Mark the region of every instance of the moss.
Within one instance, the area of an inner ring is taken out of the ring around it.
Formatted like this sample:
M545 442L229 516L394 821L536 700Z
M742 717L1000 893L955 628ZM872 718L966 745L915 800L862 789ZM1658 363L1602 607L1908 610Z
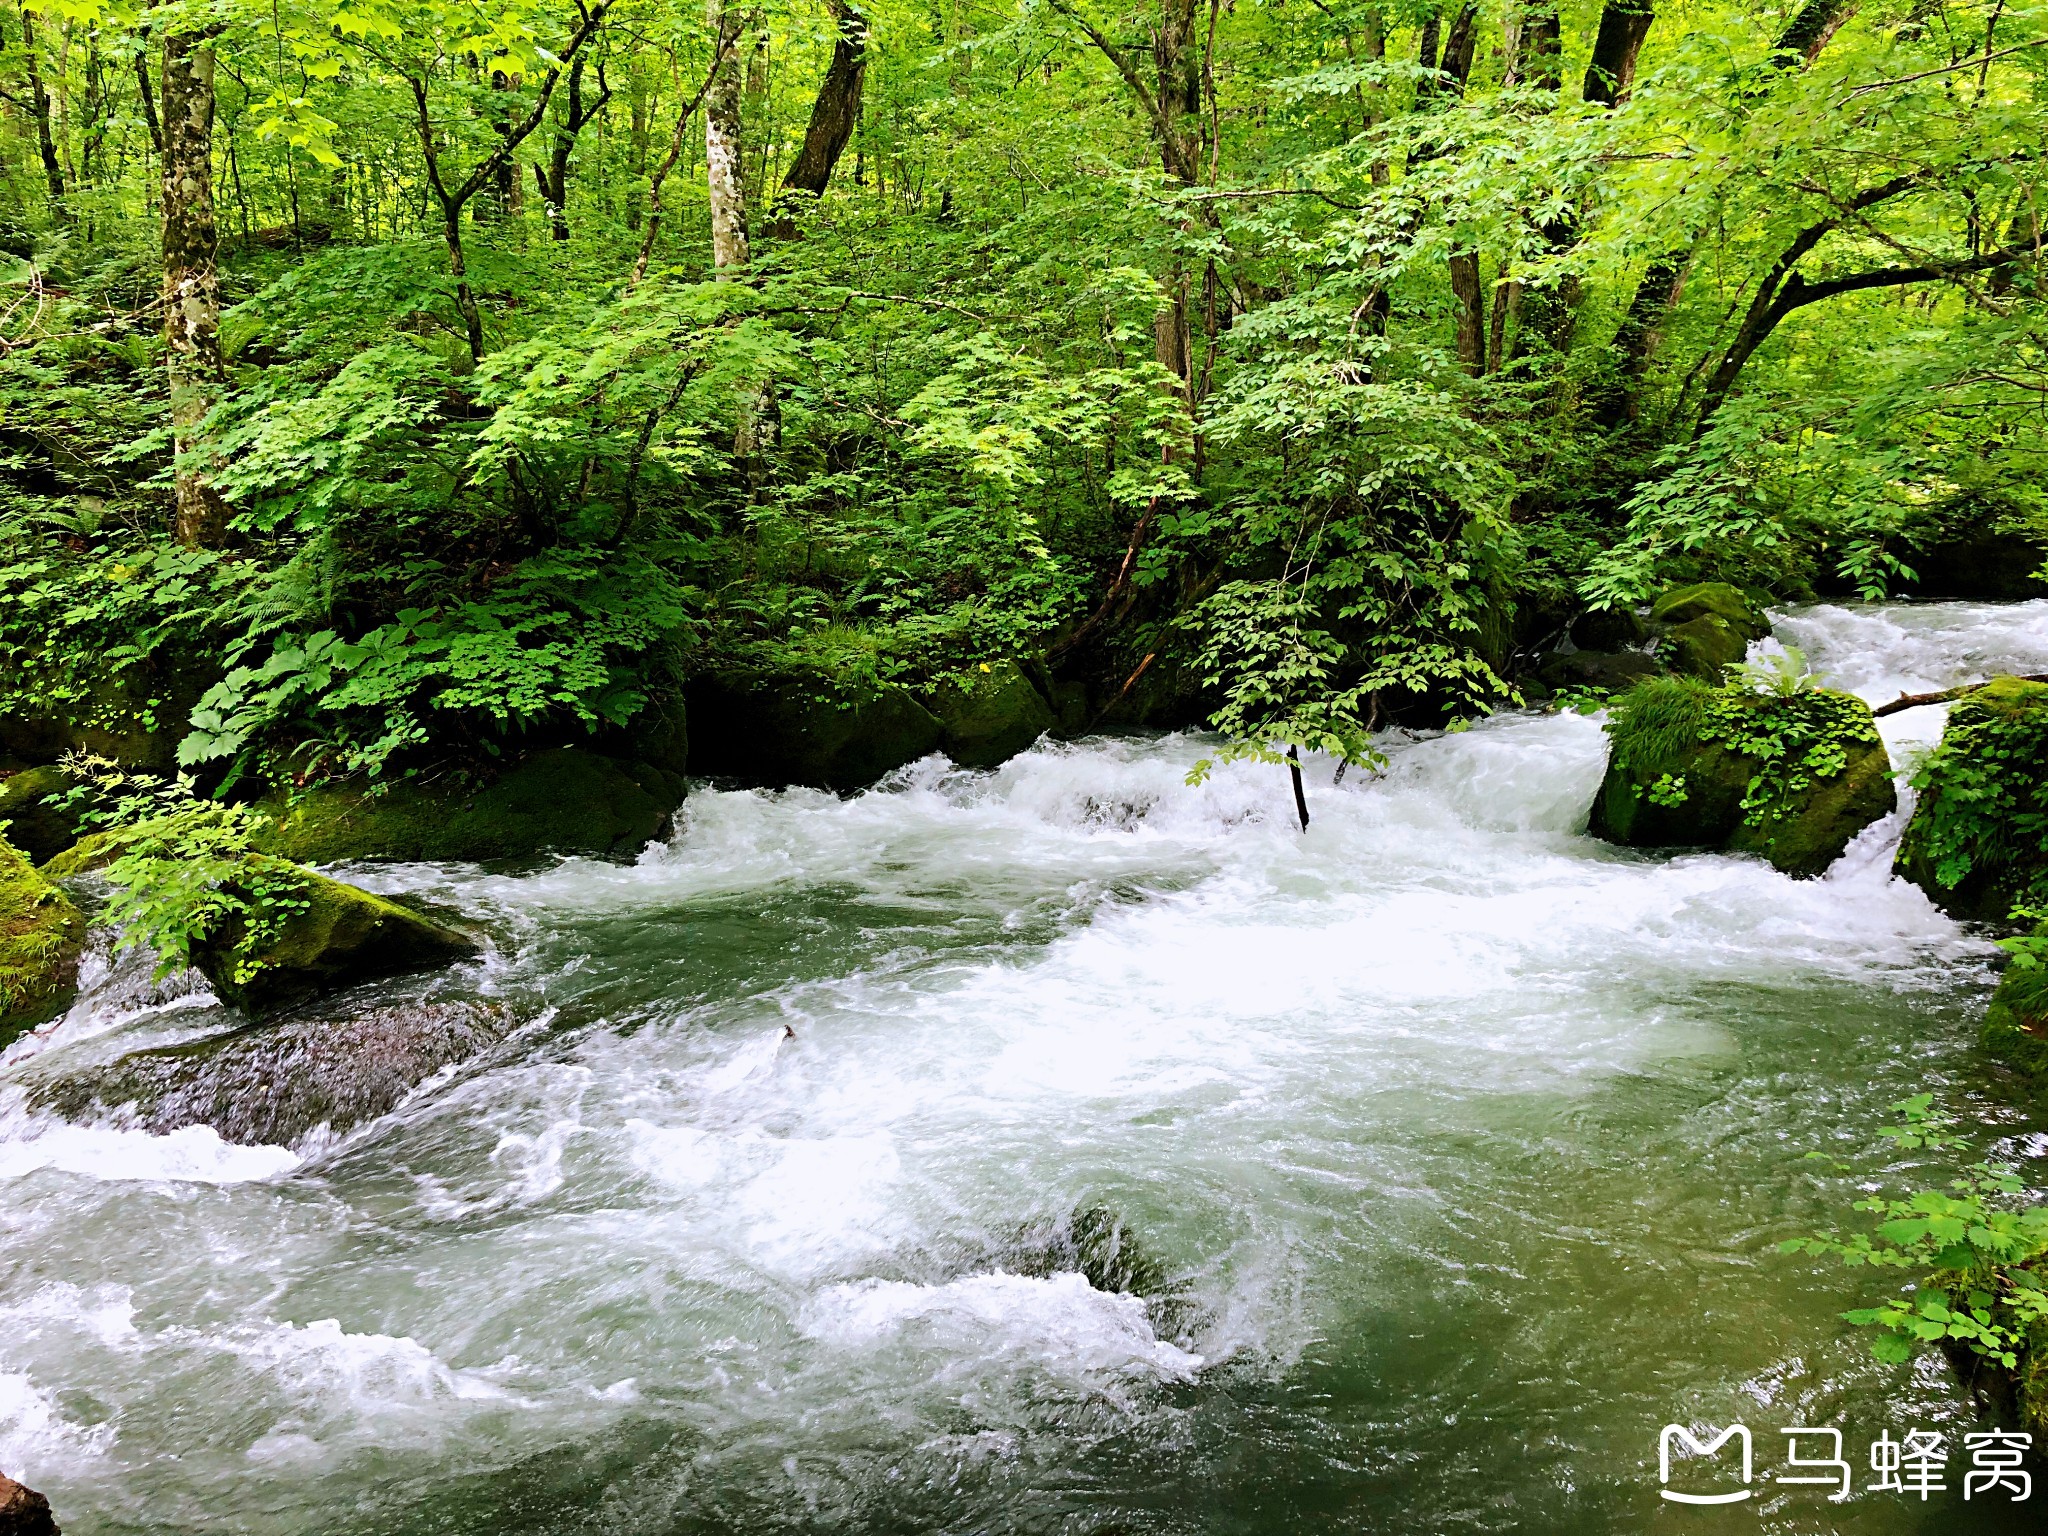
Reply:
M948 683L935 690L924 702L944 728L943 746L954 761L968 767L990 768L1025 750L1059 722L1050 706L1017 662L1009 661L982 665L963 683Z
M440 965L475 953L478 945L466 935L388 899L302 869L294 871L300 884L294 900L304 905L285 918L274 935L252 944L240 922L232 922L193 947L194 963L224 1001L254 1013L367 979ZM285 861L252 854L250 867L271 874L292 869Z
M690 695L693 771L759 785L801 784L842 791L862 788L888 773L939 748L945 732L940 720L899 686L842 677L821 669L773 672L730 672L698 679Z
M1964 919L2006 920L2016 905L2048 899L2048 685L2002 676L1965 695L1952 706L1941 741L1914 779L1920 798L1900 845L1896 868L1947 912Z
M1896 805L1891 766L1867 705L1847 695L1819 692L1774 696L1708 688L1689 678L1664 678L1645 681L1616 701L1609 724L1610 762L1591 812L1590 831L1606 840L1631 847L1700 847L1761 854L1783 872L1798 877L1817 876L1836 860L1856 833Z
M1727 667L1743 660L1747 653L1748 641L1740 629L1718 614L1706 613L1673 627L1663 638L1659 653L1674 672L1715 684L1721 681Z
M44 802L49 798L64 795L81 781L54 765L28 768L0 782L0 822L7 823L5 836L33 862L41 865L76 842L81 832L78 817L75 811Z
M2009 1064L2031 1080L2037 1088L2048 1089L2048 966L2014 964L2007 969L1990 1003L1980 1034L1980 1042L1987 1052ZM2048 922L2035 929L2036 936L2048 941Z
M1769 634L1769 624L1742 591L1727 583L1709 582L1690 585L1666 592L1652 603L1651 618L1655 623L1681 626L1705 617L1719 618L1746 643Z
M103 869L125 854L131 842L130 829L122 828L92 833L50 859L42 867L42 872L51 880L64 880Z
M663 832L684 790L678 775L643 765L624 765L593 753L565 748L532 755L487 785L404 780L377 794L358 784L329 784L264 804L275 825L256 839L262 851L306 864L369 859L490 862L519 861L550 852L608 857L633 855Z
M85 921L71 901L10 844L0 840L0 1047L63 1009L75 986L77 965L85 934Z

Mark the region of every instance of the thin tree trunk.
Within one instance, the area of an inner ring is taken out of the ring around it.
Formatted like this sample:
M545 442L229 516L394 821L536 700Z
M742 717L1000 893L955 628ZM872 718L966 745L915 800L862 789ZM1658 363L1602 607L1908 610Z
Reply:
M716 39L717 57L705 103L706 167L710 208L714 271L721 277L748 264L749 253L744 184L744 145L741 116L743 77L737 46L745 18L724 0L706 0L706 22Z
M833 57L816 96L803 143L782 181L783 194L797 193L816 198L824 195L837 162L860 120L868 36L867 20L853 0L831 0L837 31ZM792 238L797 232L794 209L786 205L779 209L770 231L778 238Z
M646 73L636 59L631 63L629 77L629 126L628 145L629 167L634 186L628 198L626 218L629 230L640 231L645 214L646 190L638 185L647 177L649 168L651 104Z
M148 67L147 51L138 51L135 62L139 98L151 146L160 158L163 154L164 142Z
M217 400L226 373L219 340L220 296L217 265L217 228L211 182L215 58L209 37L175 34L165 39L162 71L164 144L161 212L166 355L175 454L175 537L190 547L215 547L225 539L227 506L208 480L200 442L200 425Z
M1290 744L1286 754L1294 799L1300 830L1305 833L1310 825L1310 816L1307 804L1298 747Z
M71 216L65 201L65 183L61 162L53 135L49 98L43 83L38 49L31 14L25 8L21 14L23 33L23 46L32 117L52 215L58 223L69 225Z

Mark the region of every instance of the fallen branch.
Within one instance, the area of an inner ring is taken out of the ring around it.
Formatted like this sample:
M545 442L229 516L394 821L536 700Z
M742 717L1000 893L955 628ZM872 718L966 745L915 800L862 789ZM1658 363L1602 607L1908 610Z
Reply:
M1984 686L1984 683L1971 683L1933 692L1917 694L1903 694L1895 700L1872 709L1873 718L1886 716L1912 708L1953 701ZM2017 681L2048 683L2048 674L2017 675Z

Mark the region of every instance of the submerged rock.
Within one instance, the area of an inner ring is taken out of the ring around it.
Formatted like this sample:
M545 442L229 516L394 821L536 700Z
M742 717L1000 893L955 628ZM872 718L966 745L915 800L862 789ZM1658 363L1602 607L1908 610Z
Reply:
M519 861L547 852L629 858L664 832L685 791L680 775L642 763L625 763L575 748L559 748L530 756L485 785L404 779L375 794L359 784L329 784L267 802L275 826L257 840L263 850L304 864L374 859L483 862Z
M0 839L0 1047L64 1009L75 989L78 963L86 932L85 920L71 901L8 842Z
M838 679L819 670L781 673L729 673L698 679L690 694L693 770L754 785L803 785L845 792L865 787L890 772L938 749L946 732L939 719L899 686Z
M1896 869L1946 911L1960 918L2006 921L2017 904L2048 902L2048 685L2003 676L1965 694L1952 705L1940 743L1914 778L1920 796L1899 848Z
M5 836L35 864L42 864L74 844L82 833L78 812L47 801L65 795L80 784L78 778L60 768L48 765L23 769L0 781L0 822L6 822Z
M193 1042L131 1053L96 1071L30 1087L35 1104L75 1120L127 1110L144 1129L162 1135L192 1125L208 1125L227 1141L248 1145L292 1145L322 1126L339 1133L386 1113L433 1074L480 1053L508 1033L511 1016L501 1008L472 1003L430 1002L372 1008L342 1018L308 1015L259 1024Z
M943 748L955 762L970 768L991 768L1026 750L1060 723L1051 706L1015 660L981 665L965 681L944 684L923 701L943 726Z
M438 966L477 953L475 939L394 901L259 854L246 861L254 874L288 874L299 883L289 897L295 907L273 933L252 940L244 920L235 919L192 947L193 962L224 1002L257 1013L368 979Z
M61 1536L60 1528L55 1523L50 1505L44 1496L0 1473L0 1536Z
M1079 1272L1096 1291L1136 1296L1144 1301L1156 1335L1169 1341L1187 1343L1195 1320L1195 1308L1185 1283L1172 1279L1115 1211L1096 1203L1079 1209L1048 1225L1024 1232L1016 1252L1004 1256L1004 1262L1018 1273L1044 1278L1058 1273Z
M1896 807L1891 763L1868 706L1852 696L1817 690L1776 696L1711 688L1689 678L1646 681L1616 701L1609 724L1610 758L1589 819L1594 836L1632 848L1691 847L1759 853L1786 874L1809 878L1824 873L1862 828Z

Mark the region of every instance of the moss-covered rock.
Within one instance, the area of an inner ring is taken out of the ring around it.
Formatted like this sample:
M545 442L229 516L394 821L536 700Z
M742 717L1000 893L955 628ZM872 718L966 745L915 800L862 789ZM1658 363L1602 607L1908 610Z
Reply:
M175 772L177 747L188 730L191 710L221 673L218 657L177 655L167 649L148 659L99 676L68 680L62 686L0 691L0 750L34 763L50 763L69 751L88 751L128 768L163 773ZM24 675L36 676L41 662L31 660Z
M1821 691L1772 696L1709 687L1689 678L1662 678L1642 683L1616 701L1609 724L1610 760L1590 816L1590 831L1605 840L1632 847L1695 847L1760 854L1781 871L1801 878L1823 874L1861 829L1896 807L1890 761L1867 705L1851 696Z
M34 1104L74 1120L125 1110L146 1130L163 1135L191 1125L210 1125L224 1140L246 1145L292 1145L320 1127L338 1133L388 1112L436 1071L479 1054L504 1036L512 1020L503 1008L464 1002L419 1002L374 1006L340 1017L311 1013L254 1025L179 1045L133 1052L101 1068L30 1086Z
M1705 617L1719 618L1747 643L1769 634L1769 624L1755 603L1739 589L1727 583L1709 582L1685 586L1668 591L1653 601L1650 620L1655 624L1681 626Z
M1940 743L1914 777L1920 796L1899 848L1896 869L1951 915L1978 920L2005 921L2016 904L2048 901L2048 685L2002 676L1964 695L1952 705Z
M2041 964L2037 953L2034 963L2015 963L2006 970L1988 1008L1980 1038L1985 1049L2034 1081L2037 1086L2048 1090L2048 964ZM2048 922L2035 928L2033 938L2048 947Z
M254 874L294 874L293 909L266 932L252 938L243 918L232 919L193 947L193 962L223 1001L250 1012L260 1012L369 979L439 966L475 954L480 946L471 937L394 901L264 855L251 855L247 863Z
M884 775L939 748L945 733L941 721L900 686L837 678L820 669L780 672L731 672L699 679L690 690L693 771L755 785L808 785L842 792L865 787Z
M73 903L12 845L0 839L0 1047L63 1009L75 989L78 961L85 935L85 922Z
M1742 630L1719 614L1705 613L1673 627L1664 634L1660 643L1660 655L1673 672L1714 684L1722 680L1728 667L1745 659L1749 643Z
M79 784L79 779L55 766L29 767L0 781L0 823L6 823L5 836L34 863L43 864L79 840L81 828L77 811L47 801L65 795Z
M265 802L274 824L256 840L263 851L306 864L375 859L494 862L525 860L547 852L608 857L630 857L663 833L684 792L678 775L643 764L623 764L591 752L562 748L532 755L487 784L405 780L376 793L358 784L330 784Z
M1053 709L1017 662L986 663L970 672L965 683L949 682L936 689L923 701L944 727L943 748L956 763L973 768L991 768L1025 750L1059 723Z

